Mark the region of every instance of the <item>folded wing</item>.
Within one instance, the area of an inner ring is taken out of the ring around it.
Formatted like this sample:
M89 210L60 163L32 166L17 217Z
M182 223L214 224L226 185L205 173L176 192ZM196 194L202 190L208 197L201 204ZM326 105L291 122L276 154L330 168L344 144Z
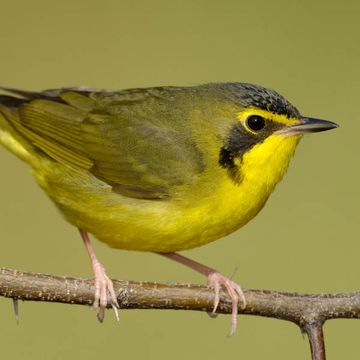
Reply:
M35 93L6 89L20 96L19 100L13 100L8 96L3 96L3 111L15 128L31 143L52 159L82 171L87 171L112 186L115 191L130 197L149 199L159 199L171 196L173 189L180 185L190 184L203 169L201 154L186 127L172 113L170 101L174 97L154 96L154 92L144 89L133 91L108 92L80 89L61 89Z

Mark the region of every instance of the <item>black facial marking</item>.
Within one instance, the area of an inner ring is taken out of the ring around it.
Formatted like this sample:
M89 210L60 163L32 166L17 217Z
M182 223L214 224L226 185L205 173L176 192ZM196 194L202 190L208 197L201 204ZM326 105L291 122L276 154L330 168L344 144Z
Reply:
M228 142L221 148L220 152L219 163L222 167L230 169L235 167L234 158L241 156L259 142L263 140L254 135L250 134L245 130L241 124L235 124L231 131Z
M219 155L219 163L222 167L230 170L236 168L234 160L236 157L241 159L244 154L257 144L262 142L275 131L281 128L282 125L276 122L273 122L265 119L265 127L258 132L254 134L245 129L242 123L237 123L231 128L228 140L225 145L221 149Z

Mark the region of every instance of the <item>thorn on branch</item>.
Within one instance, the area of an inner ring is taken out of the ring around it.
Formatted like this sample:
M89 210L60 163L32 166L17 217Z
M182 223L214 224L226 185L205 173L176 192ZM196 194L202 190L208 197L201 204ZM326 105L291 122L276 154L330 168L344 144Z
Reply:
M13 303L13 307L15 315L16 323L19 324L19 305L17 297L12 299Z

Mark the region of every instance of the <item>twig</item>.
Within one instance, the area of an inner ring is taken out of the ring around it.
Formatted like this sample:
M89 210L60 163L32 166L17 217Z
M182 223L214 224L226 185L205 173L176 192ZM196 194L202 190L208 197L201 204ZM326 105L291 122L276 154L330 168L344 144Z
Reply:
M247 300L247 306L245 310L239 309L239 313L268 317L291 321L299 326L309 337L313 360L325 360L325 353L322 329L323 323L327 320L337 318L360 318L360 292L337 294L319 294L315 295L279 292L275 291L243 289ZM32 301L42 301L86 305L91 305L93 299L94 289L92 280L57 276L6 269L2 268L0 272L0 296L16 299ZM122 309L172 309L183 310L212 311L213 301L213 292L205 286L190 284L168 284L114 280L114 287L118 297L118 301ZM222 293L217 313L231 314L231 302L225 293Z
M304 330L308 335L309 340L311 349L312 356L312 360L325 360L326 356L325 355L325 346L323 332L323 325L322 321L318 321L313 323L305 325Z

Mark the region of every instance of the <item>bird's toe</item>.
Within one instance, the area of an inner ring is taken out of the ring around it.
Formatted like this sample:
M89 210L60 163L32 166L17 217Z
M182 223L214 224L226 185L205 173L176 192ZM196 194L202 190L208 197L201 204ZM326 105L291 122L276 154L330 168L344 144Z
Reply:
M229 334L230 337L235 333L237 325L237 319L239 302L241 304L241 308L244 309L246 306L246 300L243 292L240 286L236 283L230 279L217 272L213 272L208 275L208 283L209 287L213 289L215 294L214 299L214 306L213 313L215 313L219 304L220 298L220 287L223 286L230 297L232 302L231 328Z

